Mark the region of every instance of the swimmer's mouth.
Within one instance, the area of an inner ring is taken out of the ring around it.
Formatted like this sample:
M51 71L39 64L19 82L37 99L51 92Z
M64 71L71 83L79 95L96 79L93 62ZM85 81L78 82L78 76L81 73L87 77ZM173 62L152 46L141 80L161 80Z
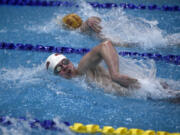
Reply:
M71 75L72 71L69 69L67 73L69 75Z
M68 73L71 73L71 70L69 70Z
M68 79L71 79L72 77L72 71L69 69L66 73L66 77L64 78Z

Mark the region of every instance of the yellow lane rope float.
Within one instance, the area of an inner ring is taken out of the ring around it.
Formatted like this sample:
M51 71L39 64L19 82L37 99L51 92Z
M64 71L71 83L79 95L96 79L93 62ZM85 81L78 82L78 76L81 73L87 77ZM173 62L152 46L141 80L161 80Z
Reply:
M154 130L145 130L133 128L128 130L128 128L124 127L120 127L116 129L112 128L114 127L109 126L105 126L101 129L99 125L92 124L84 125L81 123L73 123L75 124L69 127L73 132L80 133L92 134L97 133L101 133L107 135L180 135L180 133L171 133L164 131L159 131L155 132Z

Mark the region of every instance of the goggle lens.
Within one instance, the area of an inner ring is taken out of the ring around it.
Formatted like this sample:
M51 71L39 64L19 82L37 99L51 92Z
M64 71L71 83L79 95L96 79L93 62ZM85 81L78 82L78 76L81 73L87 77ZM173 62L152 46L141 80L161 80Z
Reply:
M61 71L61 66L59 66L61 65L57 66L56 71L59 72Z
M71 62L67 59L63 59L61 63L62 64L58 64L55 69L54 72L55 74L59 74L57 73L61 72L63 65L67 65Z
M68 65L70 61L67 59L63 59L62 64L64 65Z

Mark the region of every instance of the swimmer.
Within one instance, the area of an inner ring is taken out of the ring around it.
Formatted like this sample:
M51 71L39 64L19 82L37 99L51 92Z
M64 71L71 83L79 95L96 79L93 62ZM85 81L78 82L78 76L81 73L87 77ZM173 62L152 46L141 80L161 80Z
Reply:
M101 21L102 20L98 17L93 16L88 18L87 20L83 22L83 19L82 21L81 17L74 13L70 14L69 14L63 17L62 20L58 17L57 20L58 20L58 24L65 26L65 28L67 28L73 30L79 29L82 33L92 36L94 35L103 42L103 41L107 40L111 40L111 39L107 37L103 34L102 33L102 26L100 25ZM171 35L164 37L167 41L167 44L170 45L175 45L179 46L180 44L179 38L179 33ZM122 42L119 42L111 41L114 46L119 46L130 47L137 46L143 43L133 42L126 42L119 39Z
M105 92L111 93L115 93L119 95L126 96L130 95L133 92L138 90L142 87L141 86L138 80L135 78L130 77L119 72L119 58L117 53L111 41L107 40L96 46L89 52L84 56L82 58L79 63L77 68L73 65L71 61L67 59L65 55L59 54L53 54L48 57L46 61L46 69L51 72L64 78L69 79L80 76L85 75L88 80L91 81L95 82L104 88ZM100 65L101 61L103 61L103 59L108 68L108 71ZM180 97L180 91L177 91L175 96L179 94ZM162 83L163 87L168 87L164 82L164 84ZM108 89L109 86L111 86L111 89Z
M93 16L89 18L85 21L83 22L81 18L77 14L71 13L73 14L69 14L63 17L61 21L59 17L58 20L58 24L62 25L66 28L73 30L79 29L80 31L81 32L88 35L94 35L102 41L109 40L110 40L109 38L105 37L102 33L102 28L100 24L101 23L101 19L98 17ZM120 42L116 42L112 41L113 45L117 46L121 46L130 47L134 45L137 45L137 43Z

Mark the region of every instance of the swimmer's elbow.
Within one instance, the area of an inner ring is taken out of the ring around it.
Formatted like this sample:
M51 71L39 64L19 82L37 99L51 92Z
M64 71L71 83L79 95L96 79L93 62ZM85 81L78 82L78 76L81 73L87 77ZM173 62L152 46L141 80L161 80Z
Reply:
M130 46L126 43L118 42L112 41L113 46L118 46L127 47Z
M112 43L111 40L105 40L101 45L102 48L105 48L110 45L111 47Z
M135 42L134 43L132 42L133 43L129 42L113 42L113 45L116 46L129 47L137 46L139 44Z
M102 43L107 44L112 44L112 41L108 39L107 39Z

